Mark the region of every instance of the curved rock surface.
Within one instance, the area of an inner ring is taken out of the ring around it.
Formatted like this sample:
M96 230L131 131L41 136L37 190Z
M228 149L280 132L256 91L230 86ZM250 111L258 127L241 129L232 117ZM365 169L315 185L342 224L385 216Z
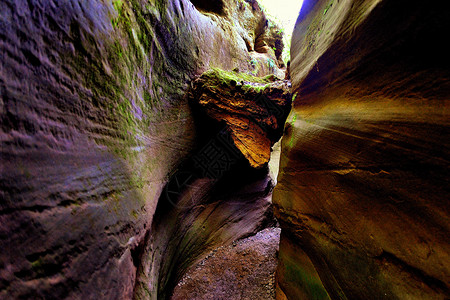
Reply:
M207 6L205 1L169 0L57 1L7 1L0 1L0 71L1 161L0 190L0 298L91 299L128 299L133 296L137 270L141 261L153 258L140 256L150 230L157 203L170 174L195 145L196 131L184 94L191 79L213 66L229 70L236 68L259 76L279 72L275 50L260 53L251 48L260 33L267 44L277 40L260 8L251 1L218 1L220 8ZM150 281L158 282L158 273Z
M204 112L206 116L218 122L224 123L229 131L233 143L249 162L252 167L260 168L269 162L272 147L282 136L284 124L291 107L290 82L277 79L273 74L263 78L222 71L217 69L206 72L193 82L193 87L189 92L188 97L195 107ZM207 127L207 121L202 125Z
M277 299L448 299L450 282L449 205L450 89L449 46L441 40L448 32L450 18L448 8L420 1L359 1L327 0L323 1L305 1L293 34L290 68L293 92L297 93L282 142L280 173L274 195L275 211L282 228L279 266L277 272Z

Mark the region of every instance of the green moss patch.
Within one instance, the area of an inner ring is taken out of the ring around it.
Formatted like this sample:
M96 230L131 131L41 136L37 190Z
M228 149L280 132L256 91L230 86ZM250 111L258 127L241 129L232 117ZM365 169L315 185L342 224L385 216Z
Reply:
M201 78L205 80L207 87L212 90L221 89L221 93L227 93L226 88L232 88L232 91L236 86L240 86L240 87L244 93L260 93L272 83L278 79L275 75L271 74L264 77L258 77L243 73L225 71L217 68L212 69L202 74Z

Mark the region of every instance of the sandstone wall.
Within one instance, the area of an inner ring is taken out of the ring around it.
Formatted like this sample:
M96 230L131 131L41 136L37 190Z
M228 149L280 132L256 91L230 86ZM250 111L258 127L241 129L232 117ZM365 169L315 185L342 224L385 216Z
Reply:
M305 1L294 31L291 50L291 72L293 93L297 93L283 138L280 173L274 195L275 210L282 227L277 299L448 299L450 282L449 247L449 111L450 79L449 48L444 37L448 35L450 15L447 5L422 1L362 0L328 0L324 1Z
M0 114L1 118L0 235L0 298L91 299L128 299L132 297L144 237L149 235L153 217L162 188L168 180L168 175L195 145L195 129L184 93L191 79L213 66L229 70L238 68L242 71L261 75L276 72L267 62L277 60L274 51L262 54L250 53L245 40L256 32L269 32L264 15L252 2L232 1L217 1L222 7L206 8L198 1L178 0L48 1L0 1Z

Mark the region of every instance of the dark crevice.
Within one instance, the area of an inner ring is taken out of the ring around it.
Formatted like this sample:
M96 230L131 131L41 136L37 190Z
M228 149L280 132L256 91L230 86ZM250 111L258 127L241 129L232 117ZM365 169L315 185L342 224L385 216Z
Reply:
M150 230L147 230L144 237L140 243L135 247L131 249L131 255L134 267L135 266L138 270L138 267L141 261L142 261L142 257L144 250L146 244L149 239L150 234Z
M151 230L147 228L147 230L144 237L138 244L138 245L130 250L133 264L136 268L136 274L135 278L139 278L139 274L143 272L142 268L143 266L141 262L143 261L143 257L145 252L145 248L149 241L150 237ZM139 281L135 279L133 290L133 295L136 295L136 292L138 287Z
M208 13L213 13L222 16L225 14L224 9L224 4L222 0L191 0L192 4L201 12Z

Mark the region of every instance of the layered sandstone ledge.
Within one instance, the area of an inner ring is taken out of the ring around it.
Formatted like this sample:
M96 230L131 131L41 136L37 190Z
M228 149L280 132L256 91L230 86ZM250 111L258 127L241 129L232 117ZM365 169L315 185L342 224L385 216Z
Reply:
M279 79L272 75L261 78L235 72L226 72L218 69L214 69L205 73L193 82L193 87L189 92L189 98L193 105L204 112L211 119L223 123L230 132L233 143L249 162L252 167L261 168L269 162L272 146L281 138L285 122L291 108L290 82ZM206 122L202 126L209 126Z

